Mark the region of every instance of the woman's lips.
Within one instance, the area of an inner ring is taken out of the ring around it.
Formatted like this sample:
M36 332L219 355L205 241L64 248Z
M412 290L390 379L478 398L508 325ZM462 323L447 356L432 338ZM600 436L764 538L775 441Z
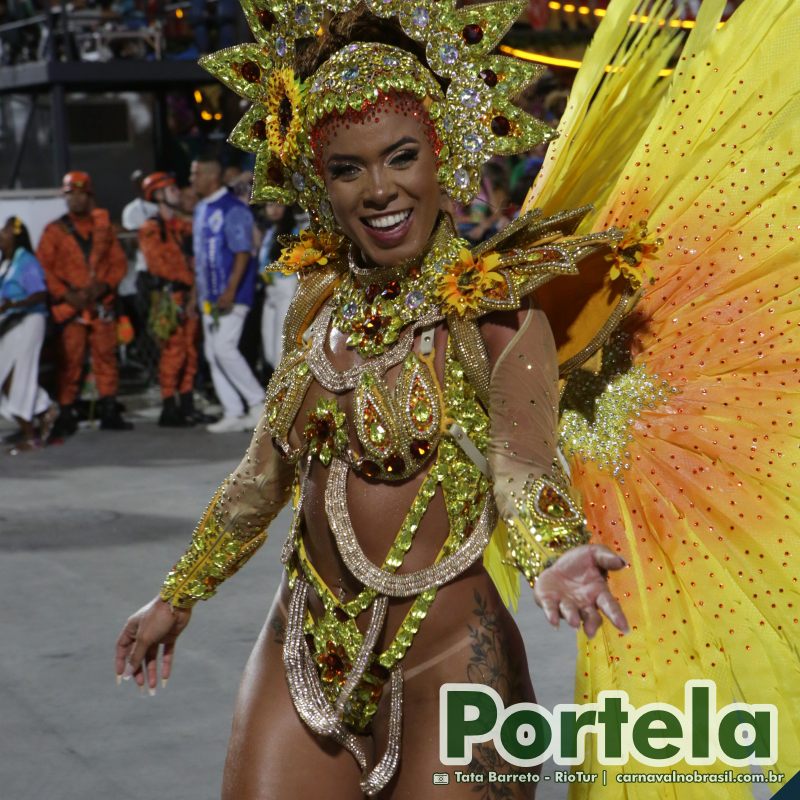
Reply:
M412 209L405 221L395 227L388 229L380 229L372 227L361 220L362 227L368 234L372 240L382 247L387 248L396 246L401 243L408 233L413 223L414 213Z

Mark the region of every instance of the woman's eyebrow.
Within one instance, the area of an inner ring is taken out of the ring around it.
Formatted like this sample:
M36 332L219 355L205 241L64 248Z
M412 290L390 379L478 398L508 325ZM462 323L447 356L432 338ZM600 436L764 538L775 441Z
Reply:
M385 148L379 155L383 157L402 146L409 144L417 144L420 142L412 136L405 136L394 143ZM334 153L328 159L328 164L334 161L347 161L363 163L364 159L360 156Z

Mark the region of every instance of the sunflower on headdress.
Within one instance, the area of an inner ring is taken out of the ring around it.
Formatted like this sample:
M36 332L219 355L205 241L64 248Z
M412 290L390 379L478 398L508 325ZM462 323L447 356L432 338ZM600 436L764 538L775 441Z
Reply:
M307 230L302 230L298 236L279 240L285 245L281 252L277 266L283 274L288 275L316 266L326 266L330 260L338 256L342 241L341 237L333 233L323 232L316 234Z
M461 317L469 310L477 310L481 299L496 292L506 281L499 270L500 255L496 253L487 254L475 260L468 249L462 247L458 257L440 277L436 289L436 293L446 312L454 312Z
M266 106L267 114L266 121L268 146L284 165L290 163L299 153L298 137L302 127L301 111L302 103L302 85L291 68L281 68L273 71L269 77L266 89Z
M655 277L649 265L645 262L649 260L655 260L657 251L663 246L663 240L659 238L648 238L647 221L641 220L627 230L623 239L611 253L605 256L605 260L612 263L609 272L609 276L613 281L621 276L625 278L634 290L639 290L646 279L649 283L654 283Z

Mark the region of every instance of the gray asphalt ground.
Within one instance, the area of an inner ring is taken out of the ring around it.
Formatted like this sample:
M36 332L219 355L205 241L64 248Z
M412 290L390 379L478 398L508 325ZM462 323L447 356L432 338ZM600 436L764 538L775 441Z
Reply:
M83 430L63 445L15 458L0 453L0 800L212 800L218 797L226 744L239 677L280 578L279 552L289 521L285 511L273 525L271 539L213 601L200 605L179 642L173 679L156 697L141 696L131 682L115 686L112 648L125 618L155 595L164 573L188 543L194 525L214 489L239 460L248 440L247 434L212 435L200 430L165 431L155 426L156 410L145 408L132 416L137 428L129 434ZM525 639L538 701L547 708L572 699L575 643L570 629L551 630L532 600L524 602L518 618ZM541 783L537 800L564 800L565 784ZM437 797L435 786L420 787L420 798Z

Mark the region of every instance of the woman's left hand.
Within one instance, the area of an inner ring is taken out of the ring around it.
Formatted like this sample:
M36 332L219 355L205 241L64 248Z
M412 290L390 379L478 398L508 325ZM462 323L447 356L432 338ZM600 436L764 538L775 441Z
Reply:
M557 561L538 576L534 586L534 597L553 626L558 627L560 618L564 618L576 630L582 624L588 638L592 638L603 623L599 611L603 612L616 628L626 634L629 630L626 618L618 602L610 592L607 581L609 571L621 569L627 565L624 560L603 545L593 544L576 547L560 556Z

